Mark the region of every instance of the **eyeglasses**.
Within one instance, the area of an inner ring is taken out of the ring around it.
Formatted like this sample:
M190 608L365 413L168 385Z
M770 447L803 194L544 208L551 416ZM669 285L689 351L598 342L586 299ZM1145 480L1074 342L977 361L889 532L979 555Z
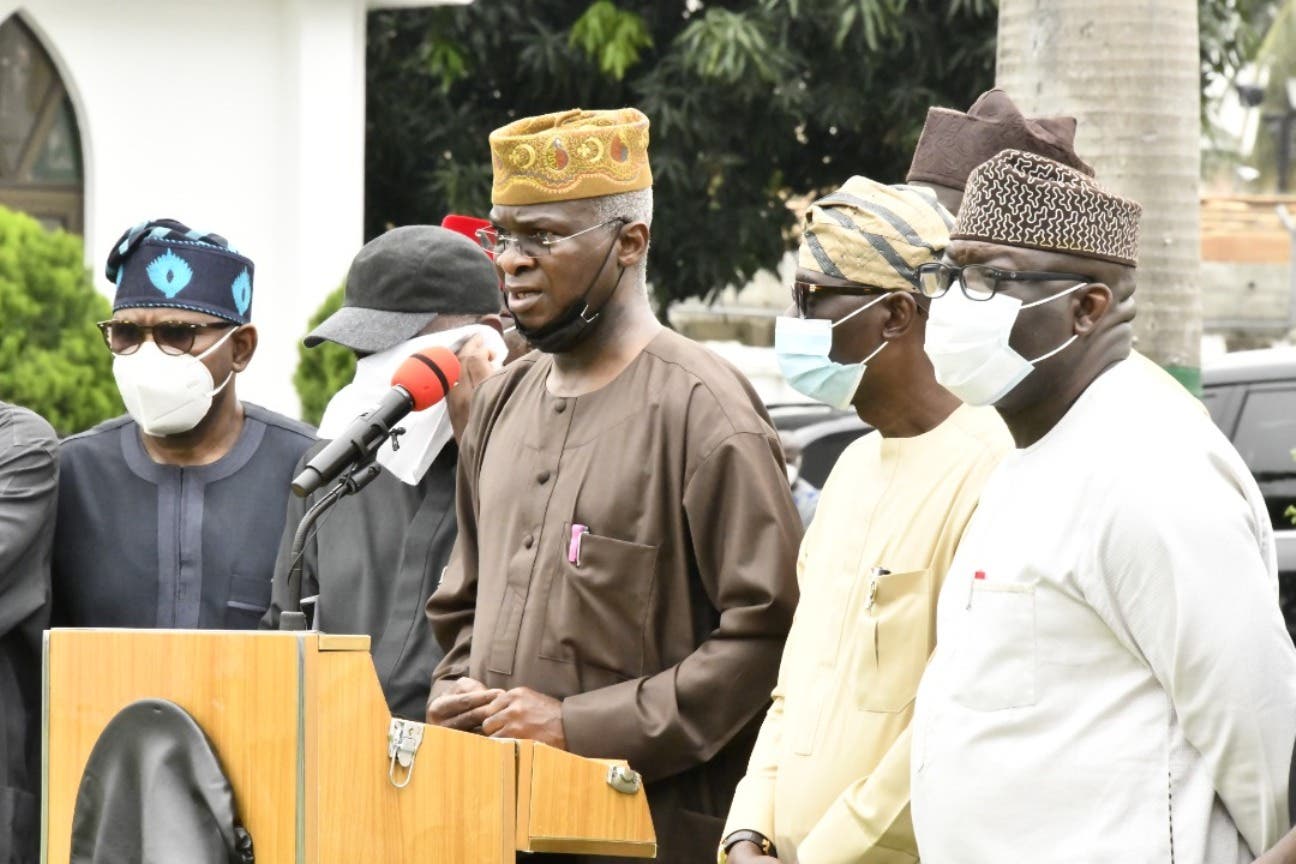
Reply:
M537 258L550 254L551 248L558 243L580 236L611 224L623 224L630 221L623 216L605 221L569 235L556 235L550 232L543 231L517 236L499 232L495 227L485 227L477 230L476 237L483 249L497 258L505 253L511 246L524 256L530 258Z
M1023 271L1005 270L987 265L973 264L962 266L952 265L941 262L929 262L917 268L920 291L929 298L942 297L957 280L963 293L969 300L980 301L988 300L1001 290L1000 282L1045 282L1070 280L1087 284L1093 280L1091 276L1073 273L1048 271Z
M811 317L810 306L815 295L872 296L882 294L891 293L886 290L864 285L848 285L844 286L819 284L802 281L794 281L792 288L793 299L798 316L803 319Z
M199 332L224 329L240 326L233 322L201 323L166 321L151 325L142 325L119 320L96 322L109 349L115 355L129 355L136 352L148 334L163 353L174 356L186 354L191 350Z

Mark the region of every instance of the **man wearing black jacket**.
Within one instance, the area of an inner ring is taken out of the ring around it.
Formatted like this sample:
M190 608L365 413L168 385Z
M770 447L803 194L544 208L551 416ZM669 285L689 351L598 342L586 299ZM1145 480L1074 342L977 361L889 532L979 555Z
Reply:
M314 623L323 632L369 634L374 664L393 715L422 721L432 672L443 655L423 614L423 606L438 584L456 537L455 484L458 451L454 438L464 422L471 386L456 387L443 403L405 417L398 450L385 443L377 455L382 473L358 494L342 499L320 522L303 555L302 594L315 599ZM486 377L502 365L507 351L501 334L499 281L492 263L477 244L458 233L432 226L407 226L390 231L367 244L354 259L346 282L344 306L305 338L307 348L329 340L353 350L359 359L354 381L333 397L320 424L320 439L334 438L358 415L372 408L390 387L391 374L405 357L436 344L457 352L461 363L460 384ZM286 599L294 533L305 511L328 489L327 485L308 498L290 498L265 627L276 627ZM298 471L326 444L323 440L301 456Z
M50 563L57 489L57 437L47 422L28 410L0 402L0 864L35 864L39 848L40 711L41 634L49 619Z

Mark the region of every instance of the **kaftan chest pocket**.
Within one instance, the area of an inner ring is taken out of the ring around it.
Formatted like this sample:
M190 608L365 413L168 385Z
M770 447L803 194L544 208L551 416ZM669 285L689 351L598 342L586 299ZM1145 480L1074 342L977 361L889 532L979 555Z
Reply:
M569 554L570 547L564 546L560 565L551 585L546 608L546 628L541 655L549 659L595 666L633 679L644 674L644 634L658 548L588 533L581 538L578 555Z
M869 711L892 713L903 710L913 702L932 644L932 594L929 569L866 577L852 598L855 642L853 680L858 708Z
M979 711L993 711L1034 705L1037 699L1036 584L999 584L973 578L962 628L953 649L953 699L966 708Z
M271 579L259 579L240 576L236 574L232 578L230 592L226 607L224 626L228 629L257 629L259 622L268 608L271 597Z

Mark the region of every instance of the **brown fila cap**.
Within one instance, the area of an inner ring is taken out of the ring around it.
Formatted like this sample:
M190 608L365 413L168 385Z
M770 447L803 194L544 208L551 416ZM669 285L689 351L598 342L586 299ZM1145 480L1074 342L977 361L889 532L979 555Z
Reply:
M1003 151L975 169L970 175L951 239L977 241L1045 250L1098 259L1133 267L1137 265L1140 204L1105 191L1094 179L1077 170L1047 158L1018 150Z

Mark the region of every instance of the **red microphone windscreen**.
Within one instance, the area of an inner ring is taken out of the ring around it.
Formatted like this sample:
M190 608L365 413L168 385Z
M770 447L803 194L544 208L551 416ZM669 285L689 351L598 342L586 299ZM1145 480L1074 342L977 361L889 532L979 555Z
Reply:
M413 411L420 411L430 407L443 399L450 388L454 386L460 376L460 365L454 354L447 348L436 346L414 354L404 360L394 374L391 381L392 385L404 388L413 397Z

